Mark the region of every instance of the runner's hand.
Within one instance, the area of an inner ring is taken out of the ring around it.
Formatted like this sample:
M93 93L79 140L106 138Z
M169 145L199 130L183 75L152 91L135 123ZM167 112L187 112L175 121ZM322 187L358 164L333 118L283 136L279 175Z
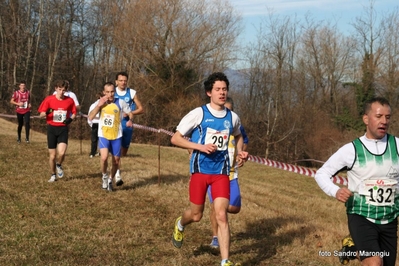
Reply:
M69 125L73 120L70 118L68 118L64 120L63 123L67 125Z
M349 188L343 187L339 189L336 194L336 199L344 203L354 194L348 189Z

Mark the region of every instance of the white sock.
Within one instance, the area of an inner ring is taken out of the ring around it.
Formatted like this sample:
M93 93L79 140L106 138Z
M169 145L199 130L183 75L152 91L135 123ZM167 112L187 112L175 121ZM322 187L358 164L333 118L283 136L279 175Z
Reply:
M181 219L180 219L177 224L179 231L184 231L184 228L181 224Z

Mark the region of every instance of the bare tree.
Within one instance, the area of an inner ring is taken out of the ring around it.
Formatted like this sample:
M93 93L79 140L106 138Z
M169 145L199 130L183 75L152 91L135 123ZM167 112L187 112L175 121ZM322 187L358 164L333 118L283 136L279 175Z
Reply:
M347 82L350 78L355 51L356 43L351 37L346 37L339 33L335 25L308 22L302 36L301 47L297 56L300 67L298 70L311 76L312 80L311 84L313 88L312 98L314 107L325 109L336 116L342 108L340 109L341 96L343 88L342 83Z
M68 27L67 24L68 22L66 18L67 0L56 1L46 0L42 1L46 1L44 7L45 7L44 26L44 30L46 34L45 42L47 53L47 62L46 91L46 95L50 94L52 87L52 83L53 79L56 74L56 64L59 54L61 50L61 46L64 40L64 34Z
M24 33L22 24L21 9L22 9L19 1L9 1L0 3L1 9L1 16L0 20L2 41L2 54L1 63L3 67L2 70L5 69L3 75L5 78L5 84L2 86L4 90L2 94L9 95L12 91L17 81L17 71L20 60L18 60L22 57L21 52L24 37Z
M29 53L28 58L31 59L31 64L26 64L30 66L31 72L31 77L29 85L29 89L31 93L31 97L35 97L35 92L34 88L35 80L37 69L37 65L39 49L41 41L41 30L44 13L44 5L43 0L41 0L37 3L38 5L34 17L32 14L33 26L29 37L32 49L29 49ZM28 72L24 75L28 78ZM35 18L33 21L33 17Z
M382 42L385 48L383 54L382 52L381 61L382 62L379 66L377 76L376 78L381 87L377 87L377 89L381 89L380 93L386 96L390 101L393 106L397 106L399 103L399 93L397 90L399 86L399 34L397 29L399 28L399 11L396 7L396 9L384 16L382 20L384 31L382 37Z
M292 89L295 82L293 69L294 57L298 36L297 21L288 17L281 19L271 13L261 26L259 30L258 42L247 50L250 52L247 54L250 62L249 79L246 97L246 106L245 110L248 115L246 125L251 124L258 128L254 137L265 146L264 150L264 154L267 159L270 156L271 148L288 137L295 130L295 121L286 122L286 117L290 115L293 109L294 98Z
M141 91L146 103L150 106L173 106L178 109L173 117L162 117L164 108L145 108L150 112L146 116L149 123L156 123L160 117L164 119L160 123L172 128L178 121L178 116L188 111L192 106L177 106L173 104L177 98L198 96L198 88L201 84L204 76L215 70L224 70L230 60L236 37L240 32L240 18L227 1L215 0L200 1L186 0L157 0L152 1L138 0L134 1L120 1L115 9L119 11L112 36L113 44L111 64L115 70L127 70L130 75L129 79L132 85Z
M364 12L361 16L356 18L355 23L352 24L355 30L355 36L357 40L359 52L361 53L362 59L362 80L357 93L357 99L358 111L360 115L363 106L363 102L375 95L376 87L375 80L376 76L376 72L382 62L380 61L385 48L382 42L382 37L384 33L384 30L382 22L377 20L378 16L374 8L374 0L369 0L369 7L364 7Z

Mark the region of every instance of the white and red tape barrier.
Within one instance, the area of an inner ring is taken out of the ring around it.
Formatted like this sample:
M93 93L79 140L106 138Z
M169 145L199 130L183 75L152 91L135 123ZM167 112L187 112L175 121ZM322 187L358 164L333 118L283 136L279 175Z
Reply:
M290 164L275 161L268 159L262 158L255 156L249 155L247 160L251 161L265 165L283 170L292 172L313 177L315 176L316 170L308 168ZM334 183L343 185L347 186L347 179L346 177L338 176L333 176L332 179Z
M316 170L300 166L279 162L272 160L259 157L251 155L249 155L247 160L257 163L283 170L311 177L315 177ZM157 133L163 133L171 136L175 133L162 129L158 129L137 124L133 123L133 127L139 129L150 131ZM347 186L347 178L342 176L335 176L331 178L334 183L342 185ZM14 115L0 114L0 116L12 118L17 117ZM32 118L39 118L39 116L32 116ZM87 117L87 115L82 115L83 117Z

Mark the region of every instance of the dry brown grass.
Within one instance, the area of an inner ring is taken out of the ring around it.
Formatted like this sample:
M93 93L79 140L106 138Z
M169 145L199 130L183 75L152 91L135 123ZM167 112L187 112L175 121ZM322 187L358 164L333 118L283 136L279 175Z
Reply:
M98 158L88 159L90 140L83 141L82 152L79 140L71 140L64 165L65 178L53 183L48 183L49 173L46 138L42 133L34 132L31 138L32 144L16 144L16 125L0 118L0 265L218 265L220 261L219 255L209 248L211 234L207 208L203 221L186 227L184 246L180 250L172 247L171 238L174 220L188 205L188 159L186 151L178 148L161 147L161 181L158 185L158 146L133 144L127 157L122 162L124 185L111 194L101 189L101 178ZM340 265L333 252L341 247L341 240L347 233L346 218L343 205L323 194L312 178L249 162L239 171L243 205L241 213L229 216L232 232L231 259L246 265ZM321 257L319 251L331 252L333 256ZM352 261L349 265L358 265L358 262Z

